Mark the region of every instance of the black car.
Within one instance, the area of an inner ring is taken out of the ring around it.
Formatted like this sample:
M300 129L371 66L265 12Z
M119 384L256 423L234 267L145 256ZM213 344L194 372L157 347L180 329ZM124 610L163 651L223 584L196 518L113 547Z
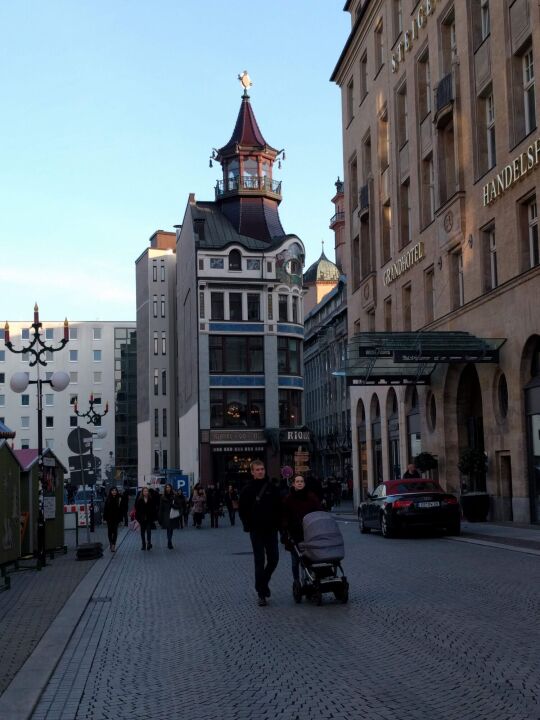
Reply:
M372 529L381 531L385 538L391 537L401 530L422 527L444 529L449 535L459 535L461 528L461 509L456 496L446 492L435 481L428 479L399 479L380 483L365 502L361 503L358 510L360 532L369 533Z

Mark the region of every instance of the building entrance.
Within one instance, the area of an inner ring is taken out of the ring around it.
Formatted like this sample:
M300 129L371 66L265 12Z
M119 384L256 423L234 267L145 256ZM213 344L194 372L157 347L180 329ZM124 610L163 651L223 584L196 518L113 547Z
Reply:
M255 446L251 449L237 450L224 449L217 447L212 447L212 453L213 471L212 476L215 483L219 483L221 489L225 489L231 483L237 490L241 490L251 478L250 464L254 460L262 460L266 465L266 451L264 446Z

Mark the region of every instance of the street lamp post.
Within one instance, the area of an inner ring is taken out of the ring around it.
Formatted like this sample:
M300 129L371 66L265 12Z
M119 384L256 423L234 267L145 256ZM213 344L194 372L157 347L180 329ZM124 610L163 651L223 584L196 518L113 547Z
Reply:
M31 326L32 334L29 344L19 349L14 348L9 336L9 325L6 321L4 332L4 338L5 346L12 352L16 354L26 354L29 359L29 367L36 367L37 379L31 381L27 372L17 372L10 378L10 387L14 392L21 393L31 384L35 384L37 391L38 450L38 490L37 555L39 566L46 566L44 493L43 462L42 397L42 384L48 384L56 391L62 391L67 387L70 381L69 375L65 372L61 371L54 372L49 380L43 380L40 376L40 366L47 366L46 354L61 351L69 340L69 328L67 318L64 323L64 333L59 345L55 347L43 341L41 335L42 324L39 320L39 310L36 302L34 309L34 321Z
M87 418L87 424L91 424L95 426L101 426L101 420L108 412L108 403L106 403L104 413L99 413L94 408L96 401L92 393L89 398L89 409L85 412L79 412L77 401L74 405L74 411L77 417L83 417ZM96 460L93 449L93 441L94 437L102 439L107 436L106 431L99 431L95 432L91 432L91 436L86 442L90 448L90 454L93 459L94 471L94 487L96 482L97 476ZM89 526L88 521L88 509L87 498L86 481L84 484L85 492L86 520L87 528L88 542L90 541L88 531L94 532L94 503L92 498L91 504L90 519L90 530L88 530Z

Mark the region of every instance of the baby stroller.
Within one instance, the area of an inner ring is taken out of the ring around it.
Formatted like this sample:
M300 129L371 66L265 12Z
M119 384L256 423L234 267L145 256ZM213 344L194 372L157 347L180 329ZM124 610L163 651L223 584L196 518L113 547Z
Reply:
M344 557L344 546L343 537L335 519L327 512L318 511L307 514L303 520L304 541L293 545L292 552L297 553L300 561L300 581L293 581L293 596L296 603L300 603L304 595L320 606L321 602L323 593L333 592L336 599L344 604L348 602L349 590L349 584L341 566L341 561Z

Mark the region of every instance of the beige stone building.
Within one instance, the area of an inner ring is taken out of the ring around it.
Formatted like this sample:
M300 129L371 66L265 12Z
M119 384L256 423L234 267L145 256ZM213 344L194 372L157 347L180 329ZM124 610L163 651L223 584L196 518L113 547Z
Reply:
M351 388L353 458L356 498L380 480L400 475L409 459L423 450L437 456L440 483L454 492L488 491L491 519L540 522L540 321L536 306L540 291L537 187L540 176L540 109L535 88L535 67L540 65L540 7L534 0L348 0L344 9L351 14L352 28L332 76L342 92L345 186L345 262L348 279L349 354L347 375ZM461 475L457 465L461 454L470 447L486 453L487 473L474 478Z

